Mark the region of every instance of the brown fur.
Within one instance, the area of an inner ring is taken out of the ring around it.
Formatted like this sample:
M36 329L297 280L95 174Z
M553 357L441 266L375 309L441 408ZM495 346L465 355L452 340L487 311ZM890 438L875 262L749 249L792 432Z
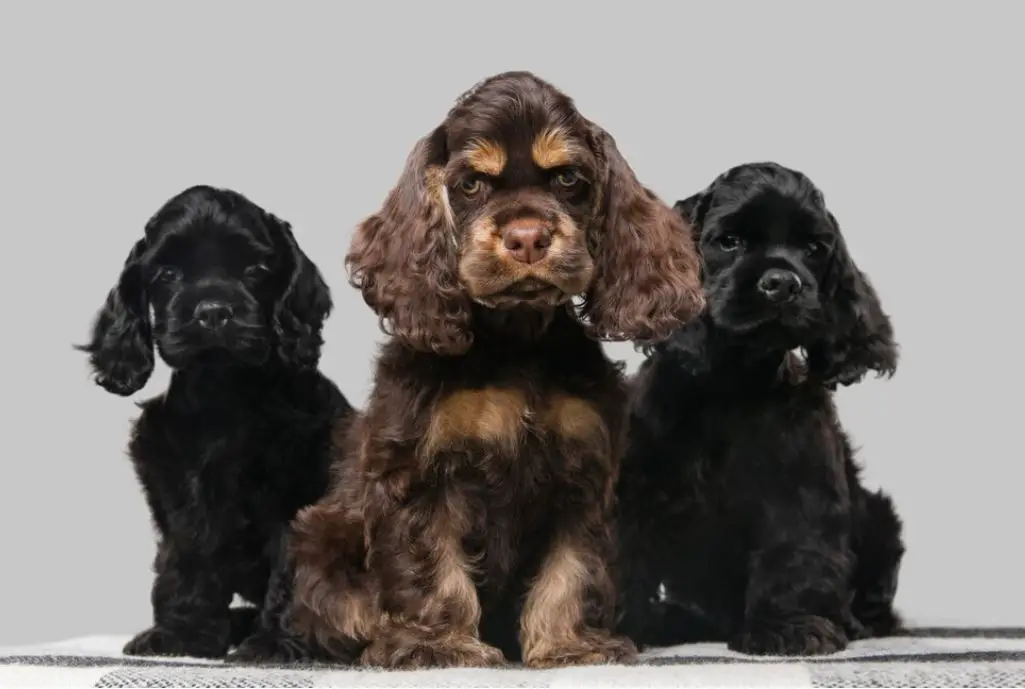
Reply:
M392 338L382 348L367 409L340 444L336 479L328 497L296 518L296 625L338 659L389 667L492 665L521 656L534 667L628 659L636 652L630 641L611 634L616 596L609 573L614 552L612 497L624 441L625 387L621 367L609 361L596 338L609 335L643 340L664 337L702 308L694 249L680 217L639 184L607 134L578 114L570 99L529 73L509 73L488 79L459 101L441 126L419 142L383 208L359 226L347 260L354 280ZM501 230L526 218L546 225L553 239L543 261L519 264L502 248ZM543 161L572 150L580 184L559 184L538 160L538 141L550 139ZM468 164L467 151L481 151L480 141L505 154L499 184ZM576 296L584 301L578 312L569 301Z
M500 176L505 167L507 160L507 153L502 145L490 139L483 139L470 142L465 154L469 165L478 172L495 177Z
M557 127L552 127L544 130L536 136L533 142L531 152L534 163L545 170L569 165L575 158L574 144L562 129Z

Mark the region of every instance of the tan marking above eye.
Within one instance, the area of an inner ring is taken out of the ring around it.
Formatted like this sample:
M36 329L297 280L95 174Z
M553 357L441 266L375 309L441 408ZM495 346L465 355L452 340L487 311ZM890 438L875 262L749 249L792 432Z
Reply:
M490 139L473 139L468 145L464 153L466 159L469 166L478 173L496 177L500 175L505 168L508 158L505 148L499 143Z
M573 144L567 132L560 128L556 127L543 130L535 139L532 146L531 154L536 165L543 169L550 169L565 166L572 162Z

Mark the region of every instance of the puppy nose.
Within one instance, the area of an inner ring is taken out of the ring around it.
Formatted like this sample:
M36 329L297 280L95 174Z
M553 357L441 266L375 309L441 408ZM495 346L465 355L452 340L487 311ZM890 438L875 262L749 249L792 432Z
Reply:
M521 224L511 223L502 230L502 238L505 249L519 262L529 264L535 263L544 258L551 243L551 233L540 224Z
M216 330L224 326L233 314L233 310L230 305L222 302L212 301L202 301L196 307L194 313L194 317L202 327L212 330Z
M760 292L771 301L779 303L785 303L795 298L802 286L800 279L793 271L773 269L766 272L760 279L757 286Z

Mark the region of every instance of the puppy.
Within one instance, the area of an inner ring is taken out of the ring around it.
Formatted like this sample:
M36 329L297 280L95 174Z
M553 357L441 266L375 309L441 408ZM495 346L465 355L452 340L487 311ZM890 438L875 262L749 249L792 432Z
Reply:
M154 347L174 372L164 394L142 403L128 449L159 537L152 597L154 625L129 641L125 654L223 657L232 643L242 642L239 657L290 658L302 649L280 623L292 591L285 539L294 512L320 498L328 483L332 433L350 418L351 407L335 385L318 372L322 326L332 307L331 295L315 264L299 249L289 225L233 191L195 186L170 199L147 223L144 236L135 243L95 322L91 342L85 347L98 384L111 393L128 396L142 388L154 368ZM263 607L259 614L228 611L234 594Z
M610 567L615 550L612 505L624 433L626 396L621 368L605 356L598 339L661 339L702 309L697 256L682 219L639 182L607 132L580 115L570 97L528 72L509 72L487 79L463 96L439 125L417 143L384 206L357 228L347 260L352 279L391 336L380 352L368 405L352 431L336 485L320 504L300 511L296 523L296 624L336 658L391 668L496 665L508 654L532 667L605 662L633 657L634 645L611 634L616 593Z
M900 625L892 606L902 554L901 524L887 495L863 488L850 444L838 420L830 391L860 381L870 370L891 377L899 359L891 325L870 282L851 259L836 220L826 207L821 193L803 174L771 163L742 165L725 172L706 190L675 205L692 227L703 257L707 312L650 350L636 377L630 415L630 444L618 490L625 571L622 630L643 645L726 639L731 649L750 654L823 654L843 649L850 638L893 633Z

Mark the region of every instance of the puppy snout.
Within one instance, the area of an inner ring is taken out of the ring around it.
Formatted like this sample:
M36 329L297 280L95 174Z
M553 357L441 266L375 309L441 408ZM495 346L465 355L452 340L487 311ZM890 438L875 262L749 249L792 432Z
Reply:
M234 314L234 310L229 304L219 301L202 301L196 307L194 311L194 319L203 327L210 330L217 330L223 327Z
M509 222L501 228L501 237L506 251L517 261L521 263L530 264L538 262L544 258L552 242L552 234L550 229L541 221L534 219L526 219Z
M789 302L797 296L802 286L801 280L797 274L788 270L770 269L758 281L758 290L769 300L776 303L782 303Z

